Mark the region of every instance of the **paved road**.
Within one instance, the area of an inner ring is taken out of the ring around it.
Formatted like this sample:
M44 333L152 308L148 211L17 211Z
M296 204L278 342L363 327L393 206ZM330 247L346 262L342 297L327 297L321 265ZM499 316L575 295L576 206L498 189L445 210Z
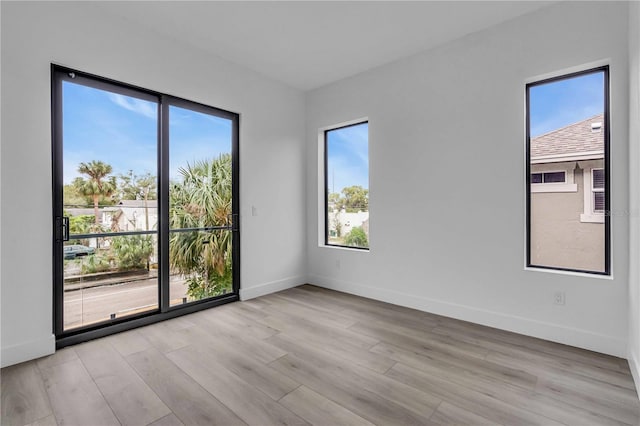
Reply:
M64 292L64 330L100 321L108 320L111 314L115 313L117 318L136 313L157 309L158 303L158 287L157 278L129 282L121 284L96 287ZM180 304L185 294L186 286L180 276L171 277L170 286L170 298L173 304Z

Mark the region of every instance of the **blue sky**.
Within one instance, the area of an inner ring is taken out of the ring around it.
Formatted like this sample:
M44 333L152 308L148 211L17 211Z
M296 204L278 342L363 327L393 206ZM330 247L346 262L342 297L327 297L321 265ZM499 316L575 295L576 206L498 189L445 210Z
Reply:
M114 175L128 174L131 169L137 176L147 173L156 174L157 164L157 104L64 81L64 182L69 183L80 174L76 171L79 163L95 160L106 162L112 166ZM530 104L531 136L536 136L598 114L604 110L603 73L599 72L537 86L530 87ZM177 168L195 160L216 157L221 153L231 151L231 121L173 106L170 110L170 179L177 179ZM368 123L338 129L328 132L328 178L330 191L340 192L345 186L358 185L368 189Z
M534 137L604 112L604 72L598 72L573 78L530 87L530 112L531 136Z
M170 148L169 152L170 172L170 179L175 180L179 177L178 168L191 164L198 160L216 158L223 153L231 153L232 139L232 122L229 120L177 107L170 106L169 110L170 122Z
M157 167L157 104L138 99L80 85L70 82L64 82L63 89L63 121L64 141L63 150L64 184L70 183L76 177L81 176L77 171L79 163L97 160L110 164L113 168L113 175L128 174L130 169L137 175L148 173L156 175ZM231 121L181 108L171 106L169 111L170 125L170 179L176 179L178 168L196 160L216 157L221 153L231 151Z
M327 133L328 181L328 186L329 192L335 192L339 193L343 188L355 185L359 185L368 190L369 184L368 131L368 123L361 124L330 131Z

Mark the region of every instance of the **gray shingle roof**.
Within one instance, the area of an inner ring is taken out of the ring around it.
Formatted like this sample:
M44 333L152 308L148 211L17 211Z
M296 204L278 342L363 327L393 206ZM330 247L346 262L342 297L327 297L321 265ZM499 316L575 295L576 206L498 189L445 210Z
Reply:
M532 158L543 157L566 154L579 154L587 152L599 152L604 153L604 114L599 114L592 117L533 138L532 137L530 146ZM600 131L592 131L592 123L601 123L601 127Z

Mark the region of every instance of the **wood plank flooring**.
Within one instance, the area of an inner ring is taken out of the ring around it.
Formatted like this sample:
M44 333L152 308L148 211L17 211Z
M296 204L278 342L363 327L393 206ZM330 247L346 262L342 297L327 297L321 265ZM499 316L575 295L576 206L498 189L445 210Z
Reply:
M640 405L626 360L307 285L244 302L234 303L67 348L48 357L1 369L1 425L150 425L159 426L182 425L463 425L640 425Z

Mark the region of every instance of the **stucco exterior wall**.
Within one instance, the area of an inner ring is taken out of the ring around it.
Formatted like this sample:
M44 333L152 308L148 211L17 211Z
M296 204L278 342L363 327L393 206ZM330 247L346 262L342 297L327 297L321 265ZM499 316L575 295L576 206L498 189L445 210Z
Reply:
M583 168L575 170L576 162L531 165L531 172L563 170L568 170L567 178L569 182L573 173L573 183L577 184L577 192L532 192L531 197L531 264L538 266L544 266L593 271L604 271L604 253L605 235L603 223L581 221L581 215L585 212L584 205L584 193L585 189L584 174L592 167L598 168L604 165L603 159L581 164ZM587 187L587 191L592 190Z
M360 211L356 212L347 212L344 210L336 213L335 211L329 214L329 230L335 230L336 220L340 221L341 227L341 233L343 237L356 227L363 227L364 222L369 218L369 211L364 212ZM368 225L364 232L368 235Z

